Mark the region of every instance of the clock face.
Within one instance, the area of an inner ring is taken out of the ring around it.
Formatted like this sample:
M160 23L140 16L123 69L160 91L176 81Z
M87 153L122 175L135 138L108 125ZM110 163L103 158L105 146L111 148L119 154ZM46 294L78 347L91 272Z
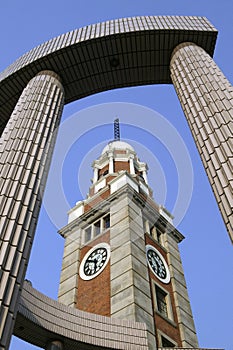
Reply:
M80 265L79 273L80 277L84 280L89 280L94 278L100 274L103 271L107 264L109 260L110 256L110 246L106 243L100 243L88 251L84 257Z
M147 244L146 248L146 252L147 260L149 267L154 274L158 279L164 283L169 283L170 281L170 275L167 263L159 251L152 246Z

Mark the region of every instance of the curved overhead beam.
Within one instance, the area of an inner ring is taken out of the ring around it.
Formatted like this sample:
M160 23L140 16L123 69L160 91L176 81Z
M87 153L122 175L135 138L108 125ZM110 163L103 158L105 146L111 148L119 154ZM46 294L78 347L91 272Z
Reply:
M203 17L171 16L146 16L140 17L119 19L87 26L67 33L53 39L33 49L21 57L0 74L0 87L1 91L0 100L0 133L1 133L22 91L32 77L42 70L50 70L56 72L60 77L65 90L65 104L89 95L103 91L116 88L159 83L166 84L171 84L169 67L172 51L177 45L183 42L192 42L205 49L212 56L217 36L217 31L209 21Z
M43 348L52 340L61 340L65 350L77 350L81 349L86 350L102 350L116 349L139 350L148 350L146 326L144 323L115 319L85 312L62 304L44 295L33 288L30 283L25 281L24 286L19 303L19 307L14 330L14 335L30 343Z

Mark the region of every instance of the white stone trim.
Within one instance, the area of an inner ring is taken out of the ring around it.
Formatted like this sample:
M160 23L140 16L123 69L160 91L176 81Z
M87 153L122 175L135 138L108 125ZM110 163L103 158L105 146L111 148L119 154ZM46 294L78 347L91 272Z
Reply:
M112 180L109 184L110 184L110 192L111 194L115 192L120 188L127 184L131 186L135 191L139 192L138 184L130 177L129 177L128 173L124 171L123 173L116 178Z
M71 209L68 213L68 223L69 223L81 216L84 212L84 202L82 201L78 202L77 202L75 207Z
M149 191L148 186L141 181L139 179L139 183L140 189L148 195L149 195Z
M168 210L161 205L159 207L159 212L169 223L173 224L173 220L174 216L170 213L169 214Z
M98 190L100 190L106 186L106 178L104 178L97 182L94 187L94 192L96 193L100 191Z

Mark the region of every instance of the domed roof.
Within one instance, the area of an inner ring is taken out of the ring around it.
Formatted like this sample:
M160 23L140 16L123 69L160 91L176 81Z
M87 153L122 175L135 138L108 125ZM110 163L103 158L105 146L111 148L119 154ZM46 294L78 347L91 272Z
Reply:
M113 150L124 150L128 149L132 151L133 152L135 152L132 146L126 142L117 140L115 140L110 142L109 141L108 145L105 146L102 152L102 154L103 154L108 151Z

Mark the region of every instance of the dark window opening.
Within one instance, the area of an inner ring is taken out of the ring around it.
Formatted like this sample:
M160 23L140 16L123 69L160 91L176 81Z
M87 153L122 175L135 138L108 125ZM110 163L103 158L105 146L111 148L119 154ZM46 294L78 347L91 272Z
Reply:
M104 229L106 229L110 227L110 215L108 215L104 217L103 220L103 225Z
M151 227L150 228L150 234L154 239L155 233L155 227L153 226Z
M107 168L106 170L102 172L102 168L101 170L99 170L98 178L100 179L102 177L108 174L109 172L109 171Z
M139 177L143 180L144 180L143 173L140 172L139 175Z
M174 348L175 346L176 345L163 336L161 336L161 343L162 347L167 347Z
M167 293L161 289L157 286L156 287L156 292L157 306L158 310L161 314L167 318L168 318L167 299Z
M85 230L85 240L86 242L90 240L91 240L91 228L92 230L91 226L89 227Z
M100 220L95 223L94 224L95 236L99 234L100 234Z
M157 230L157 240L161 245L162 241L161 239L162 237L162 233L158 228Z

